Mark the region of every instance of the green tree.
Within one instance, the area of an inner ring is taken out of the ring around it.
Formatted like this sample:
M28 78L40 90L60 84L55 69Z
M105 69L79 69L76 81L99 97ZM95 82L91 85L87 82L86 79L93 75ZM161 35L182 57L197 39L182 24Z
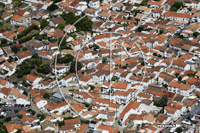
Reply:
M92 85L88 85L89 88L90 86L91 90L92 90L96 87Z
M59 2L63 0L53 0L53 3L58 3Z
M46 92L43 96L43 98L45 98L49 99L50 97L49 93Z
M49 24L47 20L46 19L42 19L41 22L41 29L43 29Z
M7 44L7 40L6 39L2 39L1 42L1 44Z
M159 58L163 58L162 57L159 53L158 56Z
M198 38L196 37L200 34L198 32L194 32L193 35L193 37Z
M139 26L136 30L136 32L140 32L145 29L141 26Z
M47 9L47 10L52 11L56 10L57 8L58 10L58 6L53 3L53 4L50 5Z
M13 57L11 56L10 55L8 60L7 60L9 63L13 61Z
M66 45L66 37L63 38L63 40L62 40L62 37L58 39L58 43L60 46L63 46ZM62 40L62 43L61 43L61 40ZM61 43L61 44L60 44Z
M35 109L34 111L33 109L31 112L31 115L35 115L36 113Z
M182 77L180 75L178 78L179 81L182 81Z
M50 65L48 64L42 63L44 64L41 64L38 68L37 66L37 71L38 73L49 74L51 71Z
M5 116L4 121L7 122L11 121L11 117L9 116L7 117L6 118Z
M22 133L22 129L17 129L17 132L15 133Z
M28 96L28 93L25 91L22 93L27 96Z
M32 58L38 58L38 56L39 58L38 53L34 53L33 55L32 53Z
M153 53L154 56L157 56L157 53Z
M181 133L182 132L182 128L180 127L179 126L176 130L177 133Z
M76 72L76 70L78 71L79 70L82 68L82 64L78 61L77 60L77 65L76 65L76 61L72 61L71 63L69 72L72 73ZM78 68L76 69L75 66L76 67Z
M17 46L12 46L11 49L11 51L15 53L16 54L19 50Z
M174 4L170 7L170 11L176 11L174 12L178 11L182 6L183 8L183 3L181 2L176 2L178 1L174 2Z
M74 57L70 54L66 54L62 59L61 57L61 63L68 63L72 61L73 61Z
M167 107L168 99L167 95L163 95L161 99L160 99L156 102L153 103L157 105L155 106L162 107L164 108L166 105Z
M102 61L102 63L106 63L107 59L106 61L106 58L103 58Z
M23 50L24 51L28 51L28 48L27 47L23 47L22 51Z

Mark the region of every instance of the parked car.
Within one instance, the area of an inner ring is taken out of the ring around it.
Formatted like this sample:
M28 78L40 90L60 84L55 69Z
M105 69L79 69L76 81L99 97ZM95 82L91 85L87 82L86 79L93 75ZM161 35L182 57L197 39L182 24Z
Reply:
M184 124L190 125L192 123L187 119L185 119L181 122Z

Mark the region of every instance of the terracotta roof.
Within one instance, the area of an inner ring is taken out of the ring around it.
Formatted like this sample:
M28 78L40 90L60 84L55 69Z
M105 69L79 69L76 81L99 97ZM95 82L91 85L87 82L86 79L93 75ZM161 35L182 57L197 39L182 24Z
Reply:
M102 130L109 131L109 133L117 133L118 131L118 129L112 126L104 125L102 124L97 127L97 128Z
M34 101L36 103L40 102L42 100L46 101L43 97L39 96L35 98Z
M78 118L74 119L72 119L64 120L65 125L70 125L81 124L80 119Z
M11 132L16 129L22 129L21 125L19 124L10 124L12 125L7 125L6 128L8 132Z
M26 11L21 9L17 9L19 10L15 13L21 16L23 16Z
M146 94L140 93L139 92L137 96L141 97L150 98L151 98L151 96Z
M24 116L21 120L22 123L25 123L29 121L30 122L32 122L38 119L38 118L31 116L26 116L28 115Z
M5 86L7 82L8 81L2 78L0 80L0 84L4 86Z
M140 103L133 101L129 102L129 103L124 109L120 116L120 118L122 118L123 119L126 113L131 109L135 110L135 109L139 107Z
M78 104L75 104L71 106L71 108L78 112L81 112L82 110L86 109L86 108Z
M154 122L155 118L150 112L149 114L144 117L144 119L145 119L150 122Z
M18 32L21 32L25 30L27 28L21 27L19 27L18 30Z
M25 51L16 55L21 59L24 58L28 56L31 56L33 54L29 51Z
M165 12L162 16L168 17L172 17L185 18L191 18L193 17L189 14L182 13L170 12Z
M25 116L28 112L24 111L26 110L22 110L18 113L21 115Z
M33 82L34 81L38 78L40 78L36 75L33 75L29 74L25 79Z
M65 21L64 20L62 17L58 17L56 18L52 18L52 20L55 24L59 24Z
M17 15L16 15L12 17L11 20L16 21L22 23L22 17Z
M2 88L1 88L0 92L8 96L11 90L11 88L8 88L4 87Z
M126 82L122 83L124 82L118 82L118 84L117 82L115 86L112 87L122 89L127 89L127 85L128 87L129 83L124 83Z
M2 19L3 17L3 19L7 17L12 15L12 12L8 12L10 13L7 13L1 16Z

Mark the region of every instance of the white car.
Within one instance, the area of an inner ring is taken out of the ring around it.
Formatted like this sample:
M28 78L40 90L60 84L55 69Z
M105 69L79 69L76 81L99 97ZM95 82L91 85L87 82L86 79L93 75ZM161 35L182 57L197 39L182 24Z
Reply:
M5 112L1 112L1 116L4 116L5 118L6 114Z
M181 122L184 124L191 125L191 122L187 119L185 119Z

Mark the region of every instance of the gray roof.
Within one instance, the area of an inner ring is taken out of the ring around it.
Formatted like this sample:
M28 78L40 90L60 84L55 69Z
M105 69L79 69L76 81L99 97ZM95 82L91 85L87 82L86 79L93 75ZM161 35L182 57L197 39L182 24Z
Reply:
M55 93L54 92L53 97L57 98L62 99L63 97L61 93L57 92L58 93ZM65 96L64 93L63 95Z

